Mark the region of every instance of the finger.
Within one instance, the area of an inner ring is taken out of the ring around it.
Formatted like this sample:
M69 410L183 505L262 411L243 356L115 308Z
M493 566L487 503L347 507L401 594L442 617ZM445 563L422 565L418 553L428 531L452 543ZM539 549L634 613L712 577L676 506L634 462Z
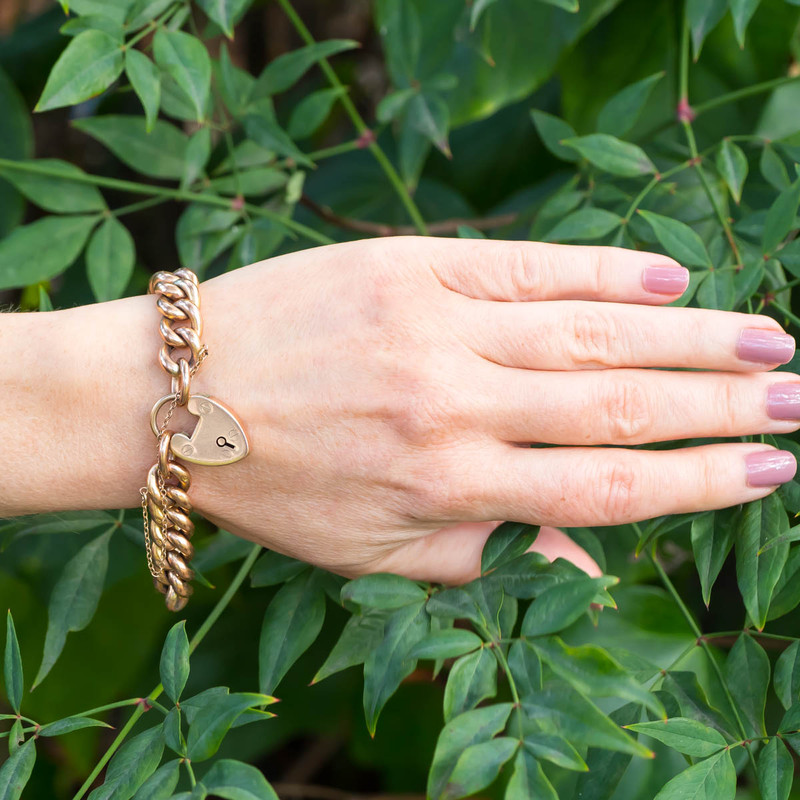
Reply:
M491 435L508 442L537 442L565 445L629 445L691 438L732 437L767 433L784 434L800 429L800 376L787 373L752 373L748 374L624 369L581 372L544 372L508 369L489 364L475 379L471 395L475 410L475 424Z
M421 538L410 541L383 558L377 566L377 571L389 571L417 580L451 584L465 583L480 576L481 553L487 538L500 523L495 521L463 523L443 528ZM596 562L578 545L563 532L554 528L542 527L529 551L538 552L551 561L559 557L566 559L593 577L601 576L602 572Z
M465 239L448 239L420 240L413 237L405 241L412 252L418 250L421 262L430 266L443 285L459 293L478 299L512 301L571 299L599 300L648 304L663 304L673 301L686 290L689 280L689 271L667 256L612 247L574 246L532 242Z
M626 524L663 515L723 508L762 498L795 475L796 463L791 453L757 444L731 443L664 451L574 447L537 449L498 444L496 448L482 447L474 469L466 469L462 460L452 468L452 480L435 479L427 496L416 498L426 519L477 521L498 518L557 527L571 527Z
M654 308L645 306L574 301L531 303L495 303L464 300L461 305L459 338L484 358L507 366L547 370L587 369L625 367L683 367L732 371L760 370L789 362L795 353L795 341L771 317L694 308Z

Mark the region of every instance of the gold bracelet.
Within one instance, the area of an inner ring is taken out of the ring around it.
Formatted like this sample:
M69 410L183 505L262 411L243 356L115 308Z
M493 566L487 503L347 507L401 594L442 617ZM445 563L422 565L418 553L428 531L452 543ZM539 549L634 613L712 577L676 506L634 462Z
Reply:
M159 271L150 278L148 293L157 295L157 306L161 314L160 333L164 342L159 353L160 364L172 379L171 393L159 399L152 408L150 418L151 428L158 440L158 459L148 473L147 486L140 489L147 561L156 588L164 594L167 609L178 612L185 606L192 591L190 582L195 575L189 564L194 552L191 540L195 526L190 517L192 506L188 497L191 480L188 469L175 459L206 466L218 466L236 462L248 454L249 446L245 432L233 412L215 399L201 394L191 394L191 380L208 354L208 348L203 344L198 277L189 269L179 269L174 273ZM191 436L166 429L174 412L180 405L199 418ZM190 358L173 359L173 350L189 348ZM167 402L169 406L162 424L158 425L158 413Z

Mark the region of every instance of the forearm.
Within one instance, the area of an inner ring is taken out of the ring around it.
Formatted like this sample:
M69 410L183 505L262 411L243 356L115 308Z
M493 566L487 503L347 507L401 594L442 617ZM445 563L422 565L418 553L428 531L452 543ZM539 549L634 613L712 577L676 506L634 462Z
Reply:
M48 313L0 313L0 394L3 404L0 426L3 457L0 463L0 517L52 511L130 507L139 503L138 490L155 458L155 440L147 422L153 401L169 391L169 381L155 359L160 342L153 298L143 296Z

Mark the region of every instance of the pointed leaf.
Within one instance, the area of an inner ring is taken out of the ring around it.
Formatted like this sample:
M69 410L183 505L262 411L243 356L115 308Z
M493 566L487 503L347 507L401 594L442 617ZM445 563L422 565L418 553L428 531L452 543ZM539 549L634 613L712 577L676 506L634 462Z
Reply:
M599 208L581 208L560 220L546 235L542 240L547 241L560 241L589 240L601 238L622 225L622 218L612 212Z
M275 551L266 551L256 562L251 573L251 586L256 587L271 586L287 582L303 571L310 570L310 566L304 562L289 557Z
M32 773L36 758L35 739L31 738L22 745L5 761L0 769L0 800L19 800L26 785Z
M742 632L727 657L724 668L725 679L732 695L736 698L737 708L749 725L748 733L753 736L762 736L767 734L764 725L764 713L770 677L770 662L764 650L750 635Z
M49 280L68 268L80 254L97 218L93 216L76 216L62 217L50 216L17 228L9 235L0 241L0 289L16 288ZM42 242L48 242L48 247L42 248Z
M88 278L95 298L100 302L116 299L120 297L127 286L133 273L135 258L135 247L133 239L125 226L115 216L108 216L93 234L86 251L86 261Z
M450 671L445 689L443 707L445 721L449 721L459 714L471 709L483 700L495 696L497 689L497 660L486 647L460 658L454 664Z
M659 791L654 800L733 800L736 793L736 772L730 754L727 750L723 751L693 765L673 778Z
M214 763L202 780L203 784L210 794L229 800L278 800L277 795L264 776L256 767L230 759L222 759Z
M53 667L62 651L68 632L81 630L86 627L94 616L104 585L108 561L108 544L112 531L108 531L84 545L66 565L52 592L48 610L48 626L45 639L43 659L34 683L34 687L40 683Z
M288 670L315 640L321 629L325 615L325 594L315 572L309 571L298 575L284 585L273 598L265 613L260 636L259 658L260 689L265 694L271 693L280 682Z
M37 735L47 737L63 735L74 731L92 727L100 727L111 728L112 726L100 720L82 716L72 716L45 725L40 728Z
M38 159L18 162L22 166L29 164L39 169L45 169L53 174L45 174L0 166L0 174L30 200L43 209L59 213L78 213L104 210L106 205L102 195L96 187L90 184L77 182L71 178L85 178L86 174L78 167L68 162L57 159Z
M794 227L794 223L800 200L800 177L795 182L779 194L768 210L764 223L762 238L762 253L771 255L773 252Z
M567 122L546 112L532 109L531 116L538 133L548 150L561 160L573 162L577 161L581 158L572 148L565 146L562 142L576 137L576 132Z
M793 759L782 740L778 736L773 736L759 754L757 765L758 782L762 800L787 800L792 787L794 772L794 766Z
M785 709L789 709L800 700L800 641L794 641L789 646L779 657L776 663L774 673L774 686L776 694Z
M599 133L586 136L566 139L563 144L576 150L579 154L601 170L623 177L637 177L655 172L655 166L645 152L638 146L621 140L607 134Z
M153 50L156 64L173 78L178 86L186 93L195 111L197 122L204 119L210 91L211 73L211 62L207 49L199 39L183 31L172 31L158 28L153 40Z
M234 32L233 33L234 26L241 18L247 9L251 4L253 0L198 0L198 4L205 11L209 18L218 24L228 38L233 38Z
M439 94L418 92L410 100L407 111L407 118L411 126L430 141L436 147L449 158L451 154L448 140L449 122L449 110L447 104Z
M498 737L486 742L478 743L470 746L461 754L440 797L444 800L454 800L474 794L489 786L496 778L502 766L512 757L519 747L519 740L508 737Z
M15 712L19 715L23 691L23 669L19 645L12 616L9 608L7 615L7 626L4 656L4 679L7 697L10 705Z
M341 597L343 602L348 601L355 604L378 609L393 609L412 604L418 604L427 598L427 593L416 583L404 577L389 573L372 573L355 579L349 582L342 588Z
M558 800L558 795L550 782L547 778L540 764L532 757L530 753L520 748L514 760L514 768L505 793L504 800Z
M293 139L304 139L315 133L328 117L335 103L347 91L342 87L334 87L314 92L306 96L294 107L288 125L288 134Z
M106 771L104 783L90 794L88 800L104 800L112 798L116 800L129 800L158 767L163 752L164 744L161 726L159 725L143 732L123 744L110 761Z
M471 652L481 647L484 642L473 632L458 628L449 628L433 632L417 643L410 653L410 657L418 659L432 659L455 658Z
M696 720L680 717L676 717L661 721L656 721L627 725L626 728L652 737L683 754L701 758L712 755L726 747L728 743L716 729L711 728Z
M136 793L133 800L168 800L172 797L180 776L180 759L175 759L162 765L143 783Z
M648 211L639 210L639 214L650 224L658 240L668 254L684 265L695 266L713 267L704 244L696 232L683 222Z
M556 633L571 625L588 610L600 587L593 578L583 577L556 584L544 590L529 607L522 623L522 634L531 637Z
M727 10L727 0L686 0L686 20L691 32L694 60L698 60L705 38L718 24Z
M597 131L619 137L624 136L635 124L653 89L666 73L658 72L626 87L612 97L603 107L598 115L597 124Z
M749 167L747 157L739 146L725 137L721 142L716 154L716 166L737 205L740 203L744 183L747 176Z
M696 293L698 302L702 307L723 310L732 310L735 299L734 271L730 269L715 269L710 271L702 281Z
M709 512L693 519L691 527L691 540L698 574L700 579L703 600L707 607L710 602L710 594L717 577L733 545L734 537L733 525L725 524L728 520L713 512Z
M133 48L127 48L125 56L125 71L133 89L143 106L146 120L145 130L148 134L153 130L160 106L161 96L161 80L159 70L145 54Z
M746 29L753 15L760 4L760 0L729 0L730 9L733 20L737 40L739 44L740 48L744 48Z
M527 732L524 738L524 747L537 758L547 760L566 769L577 771L586 771L588 767L575 748L561 736L536 732Z
M42 111L60 107L76 105L104 91L119 77L123 68L123 52L120 41L100 30L88 30L81 33L70 41L53 68L35 110Z
M521 698L542 690L541 660L529 641L525 639L517 639L509 650L507 661Z
M347 622L338 641L329 655L314 677L311 683L316 683L337 672L364 662L370 654L378 645L382 641L386 616L383 612L375 611L368 611L363 614L354 614Z
M160 661L160 678L167 696L177 704L188 679L190 667L189 656L189 644L185 626L185 619L174 625L168 633L162 649Z

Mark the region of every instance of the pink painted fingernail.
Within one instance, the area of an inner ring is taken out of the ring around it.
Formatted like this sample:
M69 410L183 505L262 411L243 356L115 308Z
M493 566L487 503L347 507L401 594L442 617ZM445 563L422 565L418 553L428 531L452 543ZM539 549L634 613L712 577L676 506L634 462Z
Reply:
M757 487L776 486L788 482L794 477L797 467L795 457L789 451L767 451L748 454L745 459L747 478L747 484L751 487Z
M689 283L689 271L683 267L649 266L644 269L642 277L643 285L646 291L659 294L682 294L686 289Z
M800 420L800 383L783 382L770 386L767 392L767 411L769 418L781 420Z
M737 345L737 355L740 359L753 362L769 364L786 364L793 358L795 350L795 341L793 337L782 332L760 329L742 329Z

